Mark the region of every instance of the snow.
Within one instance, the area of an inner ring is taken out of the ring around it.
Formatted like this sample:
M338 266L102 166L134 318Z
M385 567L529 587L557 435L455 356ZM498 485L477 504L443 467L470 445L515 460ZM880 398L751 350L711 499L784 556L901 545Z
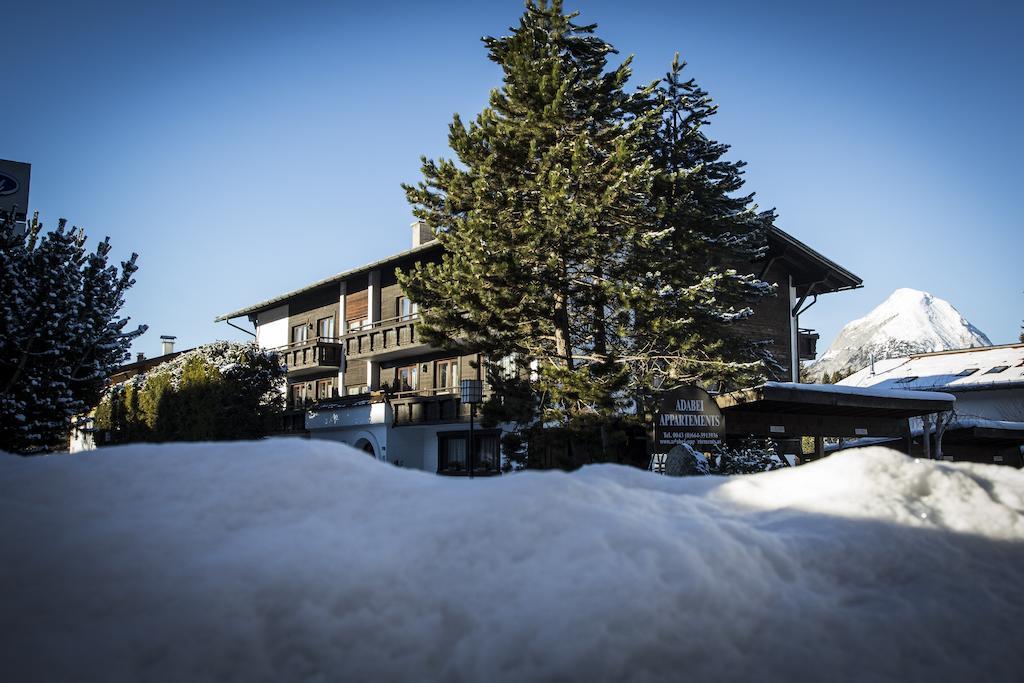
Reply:
M845 325L823 355L805 369L808 377L820 379L824 373L851 372L869 366L872 355L877 360L920 353L992 345L987 336L968 321L948 302L923 291L907 288L896 290L881 304L866 315Z
M1010 344L970 350L928 354L897 358L876 362L873 375L869 366L840 381L842 385L857 386L892 387L906 389L922 389L939 388L949 390L984 388L998 389L1002 386L1018 385L1024 381L1024 344ZM998 366L1007 368L999 372L989 372ZM967 376L960 374L970 369L977 370Z
M1 668L8 680L197 681L449 680L454 681L597 680L831 680L1017 681L1024 666L1024 650L1011 644L1024 606L1019 574L1024 558L1024 472L1002 467L917 461L878 447L841 453L811 464L752 476L672 478L614 465L591 466L575 473L525 473L471 481L399 469L335 443L280 438L256 443L127 446L78 455L22 459L0 454L0 579L3 590Z
M954 401L956 396L942 392L915 391L881 388L868 388L838 385L809 384L785 382L767 382L762 386L783 389L793 389L816 393L849 395L884 398L899 398L917 400L931 400Z

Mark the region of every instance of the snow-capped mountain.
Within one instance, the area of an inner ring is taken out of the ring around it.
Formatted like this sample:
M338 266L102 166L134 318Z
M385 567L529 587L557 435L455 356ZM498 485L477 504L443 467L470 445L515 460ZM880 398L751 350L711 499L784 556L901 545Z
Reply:
M906 288L896 290L882 303L865 316L846 324L822 356L804 369L804 381L820 381L823 376L836 374L847 375L869 365L873 356L877 360L926 352L992 345L987 336L962 316L949 302L922 291Z

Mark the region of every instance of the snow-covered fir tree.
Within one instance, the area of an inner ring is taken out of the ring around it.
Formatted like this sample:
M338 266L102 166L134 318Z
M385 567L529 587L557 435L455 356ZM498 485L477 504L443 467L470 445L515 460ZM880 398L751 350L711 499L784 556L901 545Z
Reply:
M109 264L110 242L106 238L89 253L84 231L67 225L63 218L55 230L45 231L36 214L23 234L16 231L12 215L0 220L0 449L28 454L66 448L72 416L88 411L97 402L109 373L127 358L132 339L145 332L145 325L126 332L128 318L119 317L125 293L134 283L132 276L137 270L135 253L118 267Z

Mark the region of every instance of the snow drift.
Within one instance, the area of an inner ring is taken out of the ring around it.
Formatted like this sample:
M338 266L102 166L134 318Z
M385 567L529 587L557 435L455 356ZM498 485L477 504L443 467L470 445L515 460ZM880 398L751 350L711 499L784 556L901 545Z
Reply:
M2 591L0 669L8 680L204 681L464 680L1019 680L1024 654L1014 639L1024 610L1024 473L1007 468L920 462L880 448L848 451L807 466L746 477L673 479L616 466L593 466L573 474L527 473L486 480L448 479L381 464L354 450L325 441L275 440L260 443L129 446L80 455L21 459L0 454L0 584Z
M848 375L869 365L872 357L878 360L944 350L990 346L991 342L985 334L968 321L947 301L916 289L902 288L896 290L882 303L866 315L845 325L823 355L804 369L805 377L818 381L827 373Z

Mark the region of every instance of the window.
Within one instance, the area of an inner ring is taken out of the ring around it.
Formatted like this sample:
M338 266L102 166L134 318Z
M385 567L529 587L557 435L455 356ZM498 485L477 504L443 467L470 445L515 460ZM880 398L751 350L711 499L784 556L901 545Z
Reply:
M291 330L291 339L292 343L299 343L307 341L308 335L308 325L304 323L302 324L293 326Z
M414 303L406 296L397 297L396 308L396 317L403 321L412 319L418 314L418 305Z
M317 335L321 338L334 338L334 316L320 319L317 323Z
M1004 365L996 366L988 370L985 374L997 374L1002 372L1006 370L1010 366Z
M370 327L368 320L364 318L355 318L346 320L346 331L355 331L366 328Z
M963 370L955 376L962 377L966 377L971 375L977 372L978 368L968 368Z
M907 376L896 380L896 383L901 384L907 384L913 382L918 379L918 376Z
M318 380L316 383L316 400L326 400L334 397L334 391L335 379L332 378Z
M396 369L395 384L395 390L399 392L406 392L418 390L418 365L409 365L411 366L400 367Z
M368 387L364 385L350 385L345 388L346 395L351 396L368 393Z
M291 385L291 398L293 407L302 407L306 404L309 397L308 395L307 386L305 383L299 383Z
M438 360L435 365L435 385L436 393L457 393L459 388L459 374L458 359Z
M469 450L469 432L445 432L439 434L438 473L463 474L468 472L469 468L467 457ZM492 474L498 472L500 461L498 434L474 432L473 441L475 454L472 463L474 474Z

